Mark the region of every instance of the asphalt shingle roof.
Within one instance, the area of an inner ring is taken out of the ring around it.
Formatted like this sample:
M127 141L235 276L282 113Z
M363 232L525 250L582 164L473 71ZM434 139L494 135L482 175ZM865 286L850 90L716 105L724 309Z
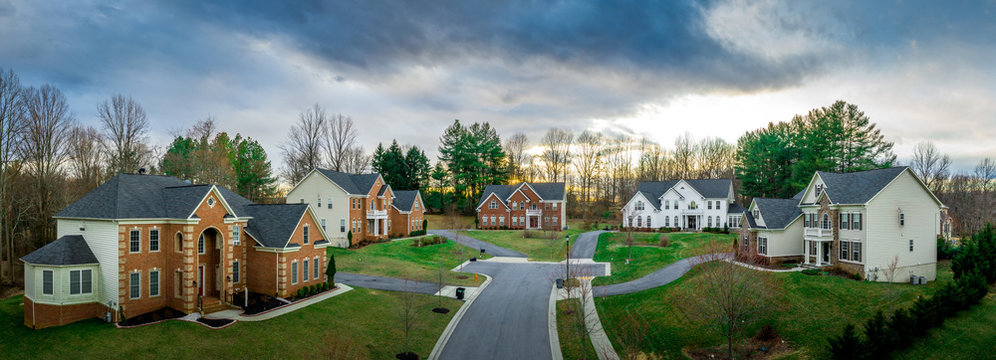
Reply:
M728 206L728 214L737 214L742 213L747 209L745 209L740 205L736 203L733 203Z
M414 203L419 194L419 190L404 190L394 192L395 197L392 203L394 207L401 211L411 211Z
M357 195L367 195L375 182L380 175L375 173L369 174L351 174L325 169L318 168L317 170L327 178L345 190L348 194Z
M66 235L48 244L21 258L21 260L27 263L45 265L70 265L97 264L98 260L90 249L82 235Z
M672 181L656 182L641 182L638 186L637 192L641 193L651 202L655 209L659 209L661 208L659 199L665 192L676 184L678 180L670 180Z
M276 248L285 248L293 245L288 243L300 220L308 208L308 204L252 204L244 207L251 218L248 222L246 230L250 235L265 247Z
M541 200L563 200L565 192L565 183L558 182L556 183L526 183L534 190ZM482 205L492 193L496 194L504 204L509 196L522 185L522 183L511 185L487 185L484 190L479 200L478 207Z
M819 171L817 173L826 185L826 192L832 202L836 204L864 204L909 167L903 166L889 168L849 173L835 173Z
M797 200L787 199L755 198L754 200L767 229L783 229L794 220L801 215L801 210L798 206ZM750 222L755 220L751 217Z
M692 180L685 180L693 189L706 198L714 199L715 198L725 198L729 197L732 183L730 179L696 179ZM659 199L662 195L677 184L679 180L670 180L659 182L641 182L638 186L637 191L642 193L652 203L655 208L659 210L661 206Z

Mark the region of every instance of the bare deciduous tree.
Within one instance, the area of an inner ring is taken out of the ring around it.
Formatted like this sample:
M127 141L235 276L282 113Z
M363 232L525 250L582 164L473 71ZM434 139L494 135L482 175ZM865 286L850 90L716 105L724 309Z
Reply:
M643 345L645 341L647 332L649 329L649 322L639 313L627 310L622 316L611 320L619 340L621 352L625 359L630 360L636 360L641 358Z
M899 261L897 254L887 265L885 269L883 269L886 277L889 283L888 287L889 313L893 313L893 309L895 298L895 288L894 284L896 277L896 273L899 267L898 265Z
M34 180L35 190L33 205L39 218L36 240L46 243L54 236L54 229L51 225L50 217L54 212L58 193L56 184L62 180L61 168L66 159L66 151L70 130L75 121L65 97L59 89L49 85L44 85L39 88L31 88L26 91L27 119L21 148L22 158L26 161L28 170Z
M98 104L97 109L97 115L102 125L105 138L108 142L105 149L108 155L109 169L112 174L123 173L134 173L149 160L150 150L146 144L149 125L146 113L141 105L132 98L120 94L114 96L108 101Z
M330 116L323 130L325 138L324 145L326 152L326 159L330 168L336 171L344 171L345 166L349 161L351 150L355 145L357 139L357 135L353 120L349 117L341 114Z
M347 149L347 155L345 159L346 161L343 166L343 172L350 173L364 173L370 169L372 155L367 154L362 146L356 146L351 148Z
M924 182L931 191L935 192L939 192L945 180L947 180L951 161L949 155L941 153L932 142L921 142L914 145L910 167Z
M556 128L552 128L543 136L542 145L546 148L541 156L544 163L546 171L546 180L552 182L558 182L565 181L567 176L568 166L570 163L570 148L574 137L572 133L566 130Z
M322 165L323 139L323 130L326 126L327 118L325 112L320 105L316 104L299 114L298 122L291 127L285 142L280 146L284 156L285 166L283 176L290 182L294 184L301 180L308 172Z
M420 319L418 311L419 304L418 299L419 294L413 292L414 285L407 275L404 278L403 291L399 294L400 299L400 303L397 309L398 313L398 325L402 333L403 341L403 353L406 355L411 352L411 340L412 334L416 331L420 324Z
M101 167L103 163L102 138L96 128L89 126L74 126L70 132L69 139L69 143L67 148L71 174L82 184L81 194L84 194L94 189L102 183L104 179L104 172Z
M706 178L727 178L732 176L732 171L734 163L735 146L718 137L708 137L701 140L696 148L699 177Z
M733 341L743 330L762 318L773 309L774 303L773 299L777 297L780 287L777 281L769 272L754 270L735 263L727 253L730 249L712 242L705 247L705 254L696 258L692 272L686 276L692 284L693 291L685 292L682 296L688 298L677 301L684 307L685 313L691 321L705 326L726 338L729 358L733 358Z
M592 189L595 179L602 167L602 160L604 152L604 142L601 134L586 130L578 136L576 143L575 160L573 163L580 181L581 201L583 206L585 219L590 220L590 215L592 196Z
M695 160L696 148L695 142L691 134L686 132L686 133L680 136L675 139L675 146L672 154L675 162L676 172L675 177L687 179L693 177L696 166Z
M18 158L17 146L21 141L26 113L26 108L23 95L25 91L21 85L18 76L11 70L4 71L0 67L0 259L6 259L7 269L0 266L0 283L11 280L13 269L13 239L6 230L12 225L8 210L8 192L11 178L10 167Z
M529 143L528 138L523 132L518 132L507 138L504 144L504 149L506 154L510 180L514 182L523 181L526 177L525 172L525 168L529 162L530 155L526 153Z

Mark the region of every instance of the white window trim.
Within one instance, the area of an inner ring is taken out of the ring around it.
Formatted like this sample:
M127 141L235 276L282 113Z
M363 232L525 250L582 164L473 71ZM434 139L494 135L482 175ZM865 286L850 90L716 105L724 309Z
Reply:
M92 269L78 269L76 270L70 270L69 275L70 287L69 296L78 296L93 295L93 273ZM73 294L72 291L72 273L79 273L79 286L80 290L79 293ZM89 271L91 275L90 276L90 291L85 293L83 285L84 283L82 275L84 271Z
M237 283L236 284L241 282L242 273L240 264L241 265L239 260L233 260L233 283Z
M310 236L309 224L304 224L303 227L302 233L302 237L303 245L305 245L309 244Z
M302 260L302 282L306 282L310 281L310 273L311 269L309 267L310 259L306 258Z
M141 272L130 272L129 275L129 282L128 295L130 300L141 299L141 285L142 287L141 278ZM137 285L138 291L137 297L133 295L131 290ZM137 284L133 282L135 274L138 278Z
M55 279L53 270L42 270L42 295L46 295L53 296L55 291ZM50 285L50 292L45 292L45 274L49 274L51 278Z
M161 234L163 233L157 228L151 228L148 235L149 247L149 252L153 253L157 253L161 251L161 247L162 239ZM156 248L154 251L152 248L152 236L153 230L156 234Z
M161 271L157 269L149 270L149 298L153 298L161 296L161 284L162 280ZM152 293L153 288L152 285L152 273L157 273L156 289L155 287L156 293L154 296Z
M233 228L233 232L232 237L233 241L233 245L238 246L241 244L241 237L240 235L241 229L239 225L234 225Z
M297 277L298 267L297 268L298 263L295 259L291 264L291 284L293 285L298 283L298 275Z
M864 247L860 244L864 244L859 241L846 241L850 243L849 248L849 255L848 260L838 259L839 262L842 262L854 264L864 264L864 260L858 261L853 260L854 256L854 245L857 244L862 248L858 250L863 260L864 258ZM844 241L846 240L841 240Z
M321 274L320 269L320 261L319 257L315 256L313 260L313 265L314 279L317 280L319 279Z
M198 239L197 244L197 252L199 255L206 254L206 240L203 233L201 233Z
M128 243L129 253L131 254L140 253L142 252L141 241L141 230L136 228L135 229L131 229L129 232L129 239ZM133 242L132 238L132 234L134 234L137 233L138 235L137 243L138 245L138 250L134 251L133 251L131 246Z

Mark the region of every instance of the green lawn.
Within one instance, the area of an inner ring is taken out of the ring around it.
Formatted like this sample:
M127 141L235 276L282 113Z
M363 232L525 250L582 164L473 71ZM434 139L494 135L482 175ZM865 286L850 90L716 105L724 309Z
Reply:
M455 285L475 285L473 274L460 273L449 271L469 258L478 255L474 250L449 240L444 243L422 247L412 247L413 239L407 239L389 242L372 244L359 249L347 249L328 247L328 252L335 257L337 271L402 278L406 277L413 280L432 282L438 281L439 269L443 269L444 283ZM466 276L466 279L460 279L459 276Z
M910 349L896 353L894 359L975 359L990 358L996 355L993 351L996 346L996 305L996 288L990 288L990 292L982 302L971 309L945 321L944 326L931 330L928 336L916 341Z
M355 288L349 292L300 310L262 322L239 322L225 329L213 330L198 324L177 320L131 329L118 329L97 320L88 320L60 327L32 330L23 325L23 296L16 296L0 301L0 357L7 359L64 359L97 358L103 359L176 358L244 359L249 358L326 358L328 339L335 337L352 342L356 359L391 359L403 350L403 338L400 330L397 310L406 294ZM416 295L419 326L412 337L414 351L423 357L427 356L455 311L445 315L431 312L438 302L436 296ZM462 305L460 301L444 299L445 305L454 311Z
M762 323L770 325L797 349L796 358L824 358L827 335L838 334L847 323L862 323L879 309L888 310L887 294L890 284L861 282L834 276L809 276L799 273L780 273L774 275L782 284L783 292L777 299L778 309L746 333L751 336ZM703 347L724 344L724 339L710 330L691 325L683 312L674 305L683 298L682 292L695 291L697 278L693 271L675 282L665 286L637 293L595 299L605 331L619 350L618 325L614 323L629 309L642 315L649 324L643 349L670 358L683 358L681 349ZM917 296L931 293L942 283L952 279L949 262L938 265L938 280L925 286L893 285L898 294L895 306L908 306ZM970 334L980 345L993 338L991 329L989 335ZM981 328L993 324L981 322L964 326ZM992 310L982 311L987 316L996 317ZM951 358L972 358L963 353ZM921 354L930 353L925 348ZM966 334L973 330L965 329ZM965 319L968 323L974 319Z
M556 304L557 310L557 319L558 339L560 343L563 358L572 360L577 359L582 359L582 346L579 342L577 331L574 321L577 321L572 317L576 315L567 313L569 309L569 302L574 302L576 307L580 303L578 299L558 300ZM584 347L588 359L596 359L597 357L593 349L589 336L584 335Z
M564 231L555 233L552 240L548 239L524 238L524 230L474 230L461 233L482 241L490 243L497 246L521 252L527 255L530 260L537 261L551 261L556 262L563 261L566 257L564 239L565 235L570 235L571 245L576 239L578 234L582 233L581 229L571 229ZM542 233L546 235L547 231Z
M714 242L718 242L731 245L736 235L731 234L693 233L669 233L665 234L634 232L634 244L632 248L630 264L626 264L626 258L630 254L629 247L625 245L626 234L621 232L614 233L604 233L600 235L593 260L600 262L610 262L612 275L608 277L599 277L594 280L594 285L604 285L624 282L636 279L649 274L665 266L681 259L696 255L704 245ZM663 248L659 246L660 236L667 236L670 242L670 246Z

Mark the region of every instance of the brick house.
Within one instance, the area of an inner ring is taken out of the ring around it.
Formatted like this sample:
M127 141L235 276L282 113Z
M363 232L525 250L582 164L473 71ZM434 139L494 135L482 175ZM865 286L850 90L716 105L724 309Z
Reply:
M57 223L57 240L21 258L25 265L25 325L36 328L61 325L88 318L108 318L119 321L121 310L129 317L169 307L187 313L225 309L235 301L236 294L248 291L284 297L301 287L324 282L324 269L327 259L325 248L329 243L313 212L305 205L265 205L255 204L223 187L212 185L193 185L173 177L145 175L122 174L114 177L55 215Z
M402 237L409 236L414 231L426 230L423 228L424 212L424 203L418 190L400 190L393 193L395 197L389 210L390 219L393 224L390 232L390 236L395 237Z
M561 230L567 228L566 219L566 196L564 183L530 183L524 182L516 185L487 185L479 200L479 204L476 209L479 229L552 229Z
M928 282L936 278L936 238L946 234L946 208L907 166L883 169L848 173L815 172L807 187L791 199L755 199L744 214L745 220L741 228L737 253L761 256L767 262L797 261L812 267L836 266L872 281L887 281L885 272L890 262L897 259L898 268L894 281L909 281L911 276L924 277Z

